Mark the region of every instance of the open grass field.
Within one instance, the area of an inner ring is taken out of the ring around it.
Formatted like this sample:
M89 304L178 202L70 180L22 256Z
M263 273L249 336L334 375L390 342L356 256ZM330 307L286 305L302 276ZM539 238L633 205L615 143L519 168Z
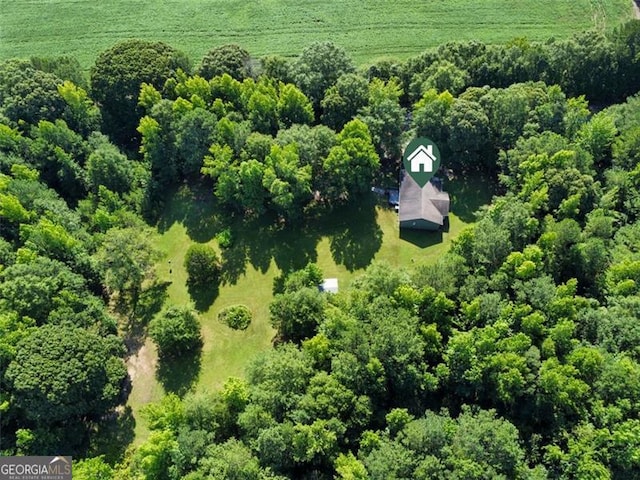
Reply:
M296 55L314 40L331 40L344 47L358 64L365 64L382 57L405 58L447 41L474 39L489 43L501 43L516 37L526 37L531 40L543 40L550 37L565 38L575 32L593 28L612 28L633 16L631 0L485 0L473 2L460 0L430 0L418 2L414 0L179 0L3 0L0 4L0 58L40 56L74 55L87 70L99 52L124 39L135 38L164 41L187 52L196 64L211 47L227 43L237 43L244 46L255 58L266 54Z
M146 423L139 413L141 407L147 403L159 400L168 390L181 394L191 388L197 391L216 391L229 376L243 376L246 366L260 352L271 347L274 333L269 323L268 305L272 298L273 280L281 271L305 266L309 261L317 262L327 277L337 277L342 290L373 261L384 261L399 267L432 262L447 251L451 241L467 226L474 222L473 212L491 200L491 189L483 179L452 181L446 187L453 201L449 233L417 232L400 235L396 213L373 195L356 207L352 207L297 228L283 229L274 227L271 220L264 219L248 224L239 220L229 222L209 194L185 189L175 195L160 223L156 244L166 254L157 266L158 278L166 287L166 301L173 304L184 304L194 301L200 312L204 345L200 356L159 368L155 348L149 339L128 364L134 387L128 400L136 420L135 440L140 443L148 434ZM235 240L231 248L220 251L224 265L223 282L218 290L193 298L186 286L187 277L183 265L185 252L194 241L210 244L217 248L214 235L225 225L231 227ZM247 331L234 331L216 320L220 308L237 303L247 304L255 315Z

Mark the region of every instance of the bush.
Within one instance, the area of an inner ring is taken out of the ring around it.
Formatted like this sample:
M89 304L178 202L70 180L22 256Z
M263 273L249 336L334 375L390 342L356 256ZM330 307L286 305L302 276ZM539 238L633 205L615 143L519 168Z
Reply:
M219 278L220 270L220 261L216 252L212 247L202 244L195 244L190 246L186 253L185 258L184 265L187 271L188 277L188 283L194 286L204 286L211 283L217 283Z
M231 328L238 330L246 330L250 324L252 319L252 313L248 307L240 304L241 305L232 305L221 310L218 315L218 320L226 324Z
M233 238L232 233L230 228L226 228L219 232L215 237L220 247L225 249L231 247L233 243Z
M194 311L189 306L171 306L160 312L149 324L149 334L152 339L157 345L160 357L172 357L177 356L187 351L197 350L202 344L202 340L200 332L200 323Z

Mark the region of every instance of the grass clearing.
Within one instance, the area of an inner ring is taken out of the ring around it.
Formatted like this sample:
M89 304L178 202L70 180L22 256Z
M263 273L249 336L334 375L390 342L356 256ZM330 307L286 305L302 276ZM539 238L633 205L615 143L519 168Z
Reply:
M245 368L256 354L271 347L274 334L269 322L268 305L272 298L273 281L282 271L304 267L309 261L317 262L326 277L338 277L342 290L373 261L384 261L399 267L432 262L447 251L452 240L467 226L473 222L473 212L491 200L491 188L485 179L477 178L464 181L453 181L446 184L452 200L449 232L440 234L423 232L400 233L396 212L372 195L359 204L298 227L285 229L275 227L270 219L262 219L254 222L228 221L228 213L222 212L210 193L184 188L172 198L160 223L156 244L166 255L157 266L158 279L166 286L167 301L173 304L185 304L194 300L186 285L187 275L183 265L185 252L193 242L209 243L217 248L214 237L222 228L231 226L235 243L228 249L219 251L224 262L222 283L219 290L197 297L195 303L199 307L204 344L200 357L186 358L164 369L160 368L155 347L148 339L137 355L129 361L134 386L128 401L136 421L135 434L137 443L148 437L148 427L139 414L142 405L160 400L167 391L183 392L190 387L198 391L216 391L229 376L243 376ZM253 313L253 320L246 331L235 331L217 320L218 312L227 306L240 303L247 305Z
M533 40L544 40L551 37L565 38L576 32L592 28L611 28L633 17L632 1L626 0L487 0L472 2L459 0L416 2L412 0L326 0L322 1L266 0L245 2L238 0L101 0L33 0L2 2L0 21L0 58L40 56L74 55L87 70L98 53L120 40L134 38L164 41L184 51L197 63L211 47L227 43L239 43L255 57L271 54L294 56L314 40L331 40L344 47L357 63L362 64L384 57L403 59L445 42L457 40L476 40L488 43L502 43L519 36Z

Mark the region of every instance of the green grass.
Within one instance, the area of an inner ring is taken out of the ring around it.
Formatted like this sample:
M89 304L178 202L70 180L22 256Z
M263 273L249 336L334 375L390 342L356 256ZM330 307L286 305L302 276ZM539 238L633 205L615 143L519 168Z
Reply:
M269 0L251 1L229 0L50 0L2 1L0 20L0 58L62 55L75 55L86 69L90 66L99 52L124 39L139 38L164 41L187 52L196 63L213 46L228 43L239 43L257 57L267 54L296 55L314 40L331 40L344 47L359 65L381 57L405 58L447 41L462 40L477 40L489 43L501 43L516 37L543 40L551 37L562 38L589 28L610 28L632 17L632 2L627 0L484 0L475 2L456 0L434 0L418 2L414 0Z
M449 182L446 187L453 199L449 233L410 232L400 235L396 213L373 195L358 205L309 222L296 228L277 228L269 218L247 223L239 219L229 219L229 213L222 211L209 192L182 190L174 196L160 222L156 244L166 254L157 266L158 280L166 286L167 302L174 304L187 304L193 299L186 285L187 276L183 264L185 252L194 241L209 243L217 248L214 237L222 228L231 227L235 241L230 249L220 251L224 263L223 281L219 290L197 297L204 340L201 356L196 360L187 358L165 370L160 371L155 347L148 339L134 360L133 389L128 400L136 420L135 435L138 443L149 435L146 423L139 413L143 405L160 399L168 390L182 393L190 387L198 391L216 391L229 376L243 376L245 368L255 355L271 347L274 333L269 323L268 311L274 278L283 271L302 267L310 261L318 263L326 277L337 277L342 290L373 261L382 261L400 267L432 262L448 250L451 240L473 221L473 212L490 201L491 187L481 178ZM218 312L223 308L238 303L245 304L252 310L253 320L246 331L235 331L217 320Z

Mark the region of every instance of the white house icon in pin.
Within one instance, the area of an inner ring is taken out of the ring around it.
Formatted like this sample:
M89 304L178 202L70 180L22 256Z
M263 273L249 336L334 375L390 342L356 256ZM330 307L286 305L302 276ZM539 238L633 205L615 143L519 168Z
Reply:
M422 172L428 173L433 172L433 163L436 159L433 153L433 146L431 145L423 146L425 145L419 145L411 154L408 158L411 166L410 170L415 173Z

